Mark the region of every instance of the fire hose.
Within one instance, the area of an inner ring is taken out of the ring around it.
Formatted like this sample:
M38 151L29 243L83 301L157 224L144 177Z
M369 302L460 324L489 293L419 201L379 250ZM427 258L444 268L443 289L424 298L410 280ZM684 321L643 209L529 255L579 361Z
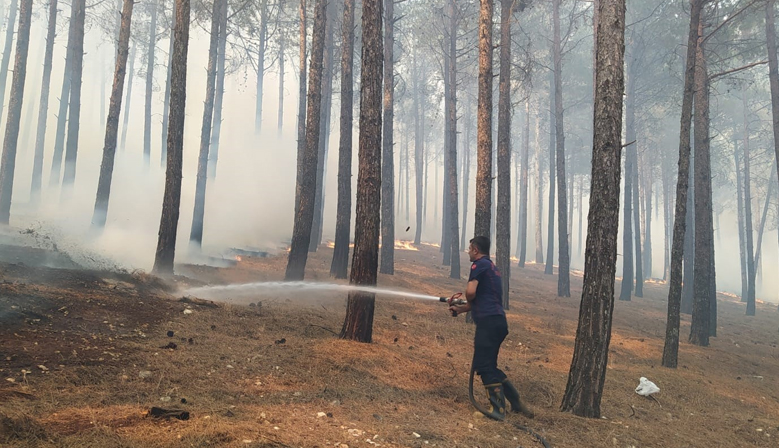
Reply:
M469 379L469 398L472 405L480 412L486 416L489 416L490 412L476 401L474 395L473 390L474 378L476 371L472 362ZM518 423L508 422L517 429L530 435L546 448L551 448L551 447L544 437L539 434L528 427ZM457 305L465 305L467 302L461 298L462 294L458 293L449 298L441 297L440 301L449 304L450 306ZM457 317L457 312L452 311L452 316Z

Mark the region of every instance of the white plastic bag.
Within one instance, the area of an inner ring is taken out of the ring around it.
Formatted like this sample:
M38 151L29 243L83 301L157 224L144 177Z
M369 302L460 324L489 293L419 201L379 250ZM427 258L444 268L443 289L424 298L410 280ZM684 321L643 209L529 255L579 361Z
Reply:
M636 393L642 396L648 396L655 393L659 392L660 390L658 386L644 377L640 377L640 383L635 390Z

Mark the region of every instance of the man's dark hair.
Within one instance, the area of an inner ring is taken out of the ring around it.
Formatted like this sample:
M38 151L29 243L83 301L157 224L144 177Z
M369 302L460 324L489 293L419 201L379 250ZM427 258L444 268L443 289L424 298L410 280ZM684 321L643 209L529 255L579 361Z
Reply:
M491 244L489 238L482 236L477 236L470 240L470 242L481 254L490 255L490 246Z

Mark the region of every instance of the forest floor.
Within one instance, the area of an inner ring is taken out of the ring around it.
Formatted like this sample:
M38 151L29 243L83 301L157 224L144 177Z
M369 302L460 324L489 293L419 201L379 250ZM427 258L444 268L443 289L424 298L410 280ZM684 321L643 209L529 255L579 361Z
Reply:
M265 258L244 257L233 267L177 266L178 276L168 283L140 273L123 274L37 267L6 260L0 269L0 447L493 447L542 446L509 424L490 421L475 413L468 400L468 379L474 327L449 316L444 303L378 296L371 345L337 339L345 314L345 293L262 294L230 303L180 302L184 288L196 286L282 279L286 261L284 254ZM779 447L779 313L775 304L758 304L756 317L744 317L745 306L734 296L719 295L719 333L707 349L688 344L689 316L682 317L679 369L671 370L660 366L665 328L667 286L656 282L646 283L644 297L615 304L609 363L602 404L603 419L584 419L559 411L575 339L582 280L580 271L572 274L572 298L556 298L556 277L543 275L543 267L530 264L526 269L512 268L509 334L498 361L537 415L532 421L513 413L507 420L526 425L543 435L552 447ZM380 275L379 286L441 296L462 290L466 280L450 280L436 247L422 246L417 250L396 250L396 276ZM332 250L324 246L309 258L307 280L327 281ZM188 420L150 418L146 415L152 406L189 411ZM661 387L656 401L639 396L633 391L643 375ZM477 386L477 399L484 401L484 390Z

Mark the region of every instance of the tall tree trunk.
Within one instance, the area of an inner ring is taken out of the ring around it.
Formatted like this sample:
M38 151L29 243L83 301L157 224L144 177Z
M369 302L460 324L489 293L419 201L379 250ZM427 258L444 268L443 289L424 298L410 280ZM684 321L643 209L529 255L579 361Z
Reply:
M496 263L502 275L502 296L504 309L509 309L510 302L509 293L510 271L511 197L511 144L510 139L511 105L510 79L511 43L511 12L514 0L501 0L501 12L500 60L498 120L497 155L497 199L496 222Z
M695 189L694 182L689 181L686 214L686 221L687 225L684 243L684 249L683 260L684 266L681 305L681 313L691 315L693 306L694 294L694 268L695 262L694 251L696 234L695 229L694 198ZM690 168L688 173L689 179L694 179L694 155L692 153L689 164Z
M384 74L383 122L382 155L382 171L381 175L382 183L381 206L381 252L380 273L394 275L394 243L395 239L394 216L394 152L393 148L394 96L394 0L385 0L384 9L384 62L383 66ZM447 121L451 118L447 115Z
M570 256L568 234L568 217L565 157L565 142L562 93L562 55L560 35L560 25L559 10L561 0L553 0L554 43L555 120L556 142L556 164L558 188L558 238L559 242L558 261L558 297L570 297Z
M665 162L662 163L662 183L663 205L664 239L664 263L662 280L665 282L670 278L669 272L670 268L670 244L672 237L671 230L672 224L671 220L672 200L670 192L670 175L666 166Z
M54 149L52 157L52 162L50 170L49 187L59 187L60 183L60 176L65 143L65 135L70 98L72 58L70 49L73 44L74 22L73 10L71 7L71 12L70 23L66 48L66 54L65 65L63 73L63 81L60 94L56 128Z
M751 159L750 150L749 107L745 91L742 96L743 112L743 133L744 187L745 229L746 236L747 264L747 281L748 279L746 315L755 315L756 277L756 265L754 257L753 234L752 202L751 185Z
M20 6L16 47L13 73L3 147L2 159L0 163L0 225L9 223L15 165L25 83L33 0L22 0ZM13 28L13 22L8 23L9 30Z
M759 264L762 250L762 241L766 223L770 203L772 198L773 192L777 182L776 177L776 171L772 169L768 184L765 201L758 230L758 235L755 253L755 264Z
M111 182L114 172L114 157L116 153L116 140L119 129L119 112L122 108L122 91L124 87L124 79L130 43L130 33L134 0L125 0L122 9L122 24L119 29L119 46L116 56L116 67L114 71L114 83L111 89L111 103L108 107L108 119L106 123L105 138L103 145L103 160L100 166L100 177L97 183L97 194L95 200L95 208L92 218L92 229L103 230L108 214L108 203L111 192Z
M49 0L49 7L48 24L43 69L41 92L38 113L36 138L34 154L34 158L30 197L33 204L38 204L40 200L42 180L43 164L49 97L54 45L56 34L57 0Z
M16 22L16 18L19 0L12 0L11 2L6 31L2 61L0 63L0 119L2 118L6 88L8 71L8 68L10 64L13 41L14 33L14 25Z
M286 41L284 30L281 21L282 13L283 15L284 0L279 0L277 16L277 33L279 33L278 43L279 47L278 59L279 67L279 88L278 103L277 126L277 131L280 135L283 128L284 96L285 59Z
M171 34L169 40L169 45L165 91L163 101L162 129L161 136L161 157L160 162L162 167L165 167L167 155L167 142L168 126L170 102L171 83L172 67L173 47L174 40L172 31L176 18L176 8L174 3L172 8L171 17L172 23L170 24Z
M299 89L297 125L297 147L296 156L297 164L300 165L305 150L306 140L306 105L307 101L306 86L307 73L306 46L306 14L306 0L300 0L299 9L299 20L300 24L299 35L299 45L300 49L299 58ZM299 206L300 184L296 183L295 208L295 215L297 216Z
M107 215L117 142L118 127L120 110L129 49L129 43L134 0L124 0L121 16L122 18L118 42L118 48L115 65L114 78L111 95L104 142L103 154L96 196L96 200L92 220L93 229L102 230L105 226Z
M297 177L299 196L297 203L291 244L285 276L285 281L302 280L304 277L315 209L314 205L316 192L316 173L317 169L322 95L322 86L326 23L326 0L317 0L315 11L315 20L312 41L312 51L307 104L306 131L306 141L304 150L298 158Z
M190 235L190 245L198 251L202 245L203 235L206 189L207 185L207 169L213 119L216 85L216 75L217 55L220 31L219 26L222 9L221 4L228 0L214 0L212 11L207 71L206 76L206 87L203 116L201 126L200 143L196 179L196 185L193 217Z
M642 249L641 240L642 234L640 214L641 202L639 187L641 178L640 174L639 165L640 158L638 154L638 146L637 143L634 147L635 154L634 155L632 176L634 177L633 186L633 208L634 234L635 250L634 254L636 266L635 273L635 297L643 297L643 285L644 281L643 266Z
M549 112L550 116L549 155L549 179L547 231L547 247L545 271L545 275L552 275L554 266L554 245L555 241L554 236L555 199L556 181L555 163L556 153L556 123L555 90L555 78L554 71L550 71L550 92L549 97L550 105Z
M467 225L469 209L468 210L469 196L471 157L471 117L472 105L470 95L466 95L465 104L464 130L463 149L463 158L462 187L463 191L462 198L462 224L460 245L461 249L467 247Z
M443 171L442 206L441 234L440 251L443 255L443 266L450 266L451 262L451 247L449 243L450 239L449 232L451 228L448 221L450 215L449 206L449 200L450 180L447 173L449 162L449 138L451 122L448 118L449 103L451 96L450 70L451 58L447 46L447 34L450 32L448 28L442 37L443 41L442 46L444 48L442 77L444 81L444 114L447 116L444 118L443 157Z
M743 189L743 183L741 169L741 165L739 157L737 145L734 139L734 154L737 185L737 213L739 237L738 239L739 245L741 272L741 302L745 303L747 299L747 290L748 286L747 275L747 261L746 242L744 212Z
M775 0L768 0L766 3L766 21L765 19L767 45L769 65L769 78L771 95L772 111L772 130L773 130L775 157L777 168L779 171L779 62L777 59L777 51L775 21Z
M84 48L84 36L86 5L86 0L73 0L74 15L75 19L74 38L72 50L71 82L68 127L63 176L63 197L67 198L75 181L80 121L82 79Z
M258 51L257 67L256 90L255 121L255 134L259 134L261 130L263 109L263 89L265 65L265 55L268 36L267 25L268 27L267 0L260 0L259 6L260 10L259 46ZM301 65L301 70L303 69Z
M353 100L354 88L353 77L354 55L354 0L345 0L342 24L341 84L341 97L339 151L337 215L336 221L335 244L331 266L330 275L342 279L347 278L347 274L350 234L351 212L352 143L353 121ZM420 218L419 211L421 204L419 200L420 179L418 174L417 179L417 227L417 235L419 235ZM417 154L417 169L419 170L419 154ZM416 131L418 142L419 132L418 125ZM416 85L416 71L413 81ZM416 90L415 92L415 108L416 106Z
M209 179L215 179L219 153L222 121L223 103L225 87L225 80L226 74L225 70L226 58L226 42L228 5L228 1L222 1L220 14L219 35L217 54L216 80L214 110L213 125L210 140L210 147L208 155L208 166L207 173Z
M534 153L535 157L535 169L537 174L536 181L536 191L537 195L535 203L536 207L535 218L535 264L544 264L544 255L542 229L543 197L544 183L541 159L540 134L540 114L537 113L535 123L535 149Z
M176 0L175 5L176 11L173 32L173 49L170 100L170 114L168 132L166 171L166 179L159 233L153 272L157 274L172 274L173 270L181 191L184 125L185 111L188 43L189 39L190 7L190 0Z
M129 120L132 94L133 79L135 74L134 64L136 57L136 50L137 46L131 46L129 57L129 64L127 84L127 91L124 106L123 121L121 139L119 147L120 151L124 151L126 148L127 132Z
M315 212L312 227L312 234L309 244L309 252L315 252L321 243L323 226L323 219L325 192L325 179L327 168L327 158L329 150L330 121L332 109L334 58L334 26L336 13L334 1L329 1L326 10L326 23L325 48L322 85L322 103L320 119L319 146L316 180L316 193L314 206Z
M383 48L382 39L382 0L363 0L362 15L363 45L361 75L361 95L359 149L359 167L356 208L355 246L350 279L350 284L361 285L375 285L377 279L378 257L378 245L380 229L381 171L381 142L382 134L381 95ZM375 297L374 293L350 292L348 298L346 314L343 327L340 334L342 338L371 343Z
M669 368L676 368L678 359L680 308L682 289L682 267L683 249L687 216L689 174L690 170L690 133L692 114L695 68L696 50L702 5L702 0L691 0L690 26L688 36L681 120L678 171L671 262L670 291L669 291L666 336L662 359L662 365Z
M461 275L460 262L460 241L458 207L457 154L457 48L457 8L455 0L450 0L449 6L450 18L449 47L450 58L449 71L450 96L449 107L447 111L447 118L449 122L449 154L447 170L447 177L449 181L449 228L450 262L450 278L459 280ZM509 256L508 240L505 249L505 256L507 260ZM387 0L390 5L395 0ZM508 283L507 274L504 282ZM507 221L511 215L506 214ZM508 272L508 266L505 271Z
M144 163L147 168L150 164L151 150L151 112L152 94L153 90L155 57L157 26L157 8L155 2L153 1L149 3L150 12L149 37L147 56L146 79L145 99L144 130Z
M694 297L690 341L693 345L708 346L710 333L710 311L711 301L715 299L711 294L711 283L715 281L711 271L712 259L711 244L713 236L710 154L709 125L709 88L703 39L699 38L696 56L695 91L695 127L694 131L695 147L695 172L694 176L695 188L695 250ZM704 23L702 18L699 33L703 35Z
M415 157L416 215L416 224L414 242L415 245L420 245L423 226L424 208L424 166L425 162L424 149L424 137L421 122L420 85L419 79L420 75L417 59L417 46L414 46L412 56L413 71L412 78L415 136L414 145Z
M478 92L477 145L478 153L477 160L478 164L476 185L475 236L490 236L491 227L492 167L492 113L493 105L492 96L493 74L493 48L492 44L493 24L493 0L481 0L479 23L479 59Z
M625 175L624 184L623 231L623 244L622 248L623 256L622 266L623 272L619 300L630 302L633 288L633 240L632 233L633 229L632 222L632 196L633 192L632 183L633 161L632 154L636 143L631 143L626 148L625 172L630 175ZM631 118L631 109L629 105L627 107L627 121L630 122ZM628 104L631 104L630 93L627 94ZM628 76L628 84L630 84L630 76ZM628 138L629 143L633 141ZM629 125L626 129L630 129Z
M592 191L590 197L587 250L585 261L585 275L573 358L561 409L579 416L594 418L600 418L600 405L607 367L614 299L614 284L616 267L619 201L622 117L624 86L623 58L624 54L625 2L620 0L603 2L598 5L601 20L597 31L596 94L594 104L594 128L592 170Z
M653 196L652 179L652 166L648 156L644 156L646 162L642 171L642 178L645 189L644 191L645 209L643 249L642 254L644 258L643 268L643 272L641 277L642 281L647 278L652 279L652 240L651 236L652 232L652 200Z
M519 199L519 226L518 244L520 245L519 266L523 268L525 265L527 254L527 235L528 213L528 190L529 158L530 132L530 91L528 91L528 95L525 101L525 117L523 143L521 151Z

